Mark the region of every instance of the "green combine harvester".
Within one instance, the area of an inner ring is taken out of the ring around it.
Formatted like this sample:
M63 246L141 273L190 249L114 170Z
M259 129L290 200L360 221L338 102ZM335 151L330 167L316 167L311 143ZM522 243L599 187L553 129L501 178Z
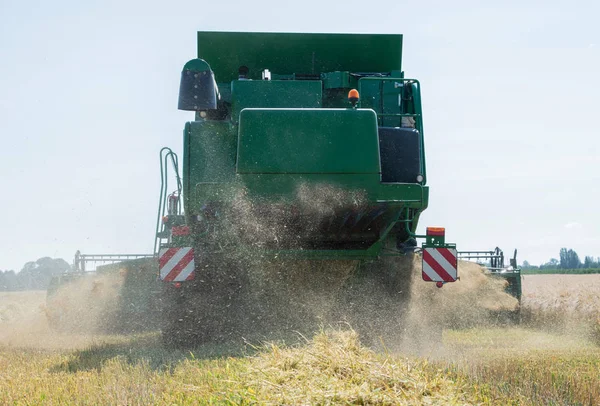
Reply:
M275 336L280 332L307 331L321 325L345 321L365 335L386 330L395 336L403 327L403 313L414 276L414 258L422 259L422 274L417 278L440 286L457 280L457 260L461 255L453 244L446 243L444 227L428 227L425 235L416 235L419 216L429 206L420 81L405 77L402 67L402 35L198 32L198 57L184 64L180 86L179 109L194 112L194 120L184 124L182 161L169 147L160 150L161 187L153 255L138 255L133 262L122 256L77 255L73 272L64 276L65 281L90 280L84 286L89 297L114 304L101 317L114 332L160 329L166 346L181 346L240 338ZM68 311L78 303L68 298L76 289L59 289L64 283L57 279L48 293L51 321L69 323ZM474 254L491 262L492 272L509 280L509 292L520 299L520 276L515 262L509 273L500 254L491 252ZM94 273L86 272L85 261L107 263Z
M293 278L290 268L303 269L301 278L309 278L336 265L355 267L338 281L350 289L366 278L387 279L382 288L387 290L396 276L407 270L391 268L384 258L403 257L417 249L416 238L423 238L423 279L441 285L457 280L457 254L455 246L445 242L444 228L428 228L425 236L415 235L419 218L428 205L428 196L420 81L405 77L402 67L402 35L198 32L198 57L184 64L180 86L179 109L195 112L195 119L185 125L183 136L183 166L179 175L178 158L168 147L161 151L162 185L155 251L158 255L160 280L164 283L165 324L162 329L166 342L184 343L190 340L212 340L234 334L244 320L267 328L275 321L272 313L282 306L304 308L292 299L267 306L273 276ZM175 170L176 190L171 194L167 184L169 162ZM253 279L276 262L281 268L259 281Z

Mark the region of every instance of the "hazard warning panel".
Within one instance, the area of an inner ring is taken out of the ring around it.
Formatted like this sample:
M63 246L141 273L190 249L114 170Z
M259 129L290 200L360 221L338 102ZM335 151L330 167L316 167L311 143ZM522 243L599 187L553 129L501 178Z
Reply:
M457 250L454 248L430 248L423 248L422 275L423 280L437 282L453 282L457 280Z
M175 282L188 281L194 279L194 250L190 247L178 247L176 248L164 248L159 251L159 265L160 279L167 282Z

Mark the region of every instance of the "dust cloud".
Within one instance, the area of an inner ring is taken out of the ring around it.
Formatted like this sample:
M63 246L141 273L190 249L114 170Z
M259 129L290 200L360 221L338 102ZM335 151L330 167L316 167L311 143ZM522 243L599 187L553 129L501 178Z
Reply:
M491 321L490 314L517 310L519 305L516 298L505 292L507 281L500 277L485 273L484 268L478 264L466 261L458 261L458 274L460 278L457 282L444 284L443 288L437 288L434 283L426 283L421 280L421 255L415 257L413 277L417 279L413 285L411 305L411 312L414 313L413 318L449 327L466 327L485 324Z
M505 292L506 280L486 274L481 266L473 263L460 261L459 266L460 281L437 288L435 284L421 280L421 259L419 254L401 257L386 257L363 264L353 261L273 261L261 264L253 274L255 285L261 294L256 296L256 303L269 307L268 313L274 318L268 319L270 326L277 325L277 329L297 331L309 336L321 327L334 328L351 328L358 332L363 343L374 348L420 354L436 354L443 350L442 333L444 329L490 326L495 325L501 313L518 310L518 300Z
M519 310L519 304L516 298L505 292L507 281L500 277L489 274L478 264L466 261L458 261L458 274L461 280L446 284L441 288L437 288L435 284L422 281L421 276L421 255L414 257L412 277L416 279L413 281L407 321L407 331L403 345L405 349L412 350L422 353L439 353L441 349L442 333L443 329L454 329L495 325L501 316Z
M115 315L118 310L124 279L122 273L114 273L101 275L90 273L81 276L59 287L57 291L49 294L46 310L51 327L59 331L69 333L97 333L110 330Z
M244 248L248 242L255 247L280 248L302 248L298 244L322 229L322 224L342 212L359 211L368 206L364 194L348 192L330 185L302 185L296 189L293 209L289 204L257 201L250 198L244 189L236 195L220 220L220 232L214 236L222 253L228 253L217 263L210 264L207 268L222 269L226 273L236 273L235 283L226 275L210 278L228 280L229 285L237 283L237 288L225 287L225 296L244 295L241 306L233 301L224 303L221 307L228 307L234 312L241 312L245 316L223 313L222 317L240 325L229 327L231 337L269 337L278 332L295 331L310 335L317 329L324 326L349 326L359 332L364 342L376 346L383 344L387 347L420 352L440 348L442 329L465 327L493 323L499 313L518 309L518 301L504 291L507 282L501 278L485 274L481 266L468 262L459 262L460 281L446 285L441 289L421 279L421 260L419 254L396 257L391 256L365 262L346 260L301 260L283 256L272 258Z
M219 220L223 228L214 235L220 240L221 244L229 242L237 246L241 242L254 247L275 248L298 248L302 241L317 233L324 222L332 219L342 211L357 211L367 206L367 200L363 192L348 191L325 184L310 185L301 183L296 189L293 206L286 202L257 201L248 196L248 192L245 188L236 193L229 204L223 208L225 216Z
M466 327L491 323L499 312L516 310L517 300L504 292L506 281L486 274L478 264L459 262L460 281L447 284L439 290L433 283L422 282L420 254L383 257L371 261L345 260L317 260L267 256L247 245L255 247L298 249L300 242L305 241L321 229L323 222L346 211L361 210L368 205L364 194L345 191L329 185L300 185L296 190L293 209L287 204L266 204L250 199L245 190L232 198L229 205L208 229L207 244L197 258L196 293L186 304L185 309L191 316L192 329L202 325L208 332L203 339L262 339L298 333L309 336L321 328L341 325L355 329L368 345L425 353L440 348L442 329ZM64 347L80 345L92 336L118 330L119 314L133 291L123 289L127 271L76 278L51 294L46 305L38 292L32 306L21 306L18 316L5 309L7 321L3 319L0 343L9 344L31 340L43 347L54 340ZM134 309L127 317L134 318L141 312ZM222 334L212 334L211 330L222 330ZM132 287L139 283L132 279ZM150 285L137 290L148 290Z
M92 336L81 334L73 334L67 335L59 333L50 327L46 315L46 291L26 291L24 292L6 292L0 293L0 347L17 348L58 349L67 349L82 348L95 342Z
M96 275L91 273L72 280L48 295L46 291L0 292L0 345L11 347L22 347L48 349L69 349L82 348L96 342L100 336L110 330L113 325L119 304L123 278L121 274Z

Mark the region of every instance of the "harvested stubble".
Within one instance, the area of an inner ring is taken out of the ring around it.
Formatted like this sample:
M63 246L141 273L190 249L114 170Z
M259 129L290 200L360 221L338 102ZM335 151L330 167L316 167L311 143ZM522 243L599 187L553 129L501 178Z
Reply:
M600 323L598 318L600 314L600 299L597 294L600 284L600 275L534 275L523 277L522 327L487 329L478 328L467 330L446 332L445 338L447 363L445 368L456 371L460 376L469 375L473 383L492 398L509 394L519 400L519 404L569 404L592 405L600 404Z
M74 353L5 350L0 353L0 403L19 404L197 404L373 404L477 404L485 400L467 386L467 381L442 370L433 368L428 362L377 354L361 345L354 331L338 331L318 334L305 345L293 348L272 344L256 349L257 353L244 357L225 357L214 359L202 353L167 353L163 350L144 348L145 358L135 345L148 345L151 338L125 343L102 346ZM502 400L511 401L509 396Z
M438 361L438 365L443 365L446 371L453 371L460 377L468 376L481 395L493 399L510 395L519 404L556 404L595 405L600 404L600 349L584 337L554 333L554 334L526 328L496 328L492 329L475 329L446 332L446 362Z
M282 344L272 344L246 349L244 356L233 357L231 348L205 347L193 352L166 350L160 347L157 335L133 336L86 336L51 332L43 321L43 292L10 294L12 318L1 325L6 334L0 342L0 404L192 404L218 402L272 404L304 404L325 403L348 404L472 404L480 402L479 395L466 386L468 381L432 367L427 361L379 354L361 345L354 331L336 331L318 334L303 345L289 347ZM239 346L234 353L240 354Z
M560 332L551 333L525 328L477 328L444 332L444 350L437 359L409 358L401 354L377 353L361 345L353 331L319 333L304 345L292 347L275 344L242 348L204 347L190 353L161 349L157 335L131 336L99 336L91 337L52 333L43 322L43 292L21 292L0 297L0 404L208 404L212 403L253 404L560 404L600 404L600 349L582 336L577 337ZM487 299L463 290L468 271L463 270L461 282L433 290L435 296L428 298L426 290L413 292L422 302L415 301L416 310L427 309L429 304L450 306L444 315L463 310L463 315L474 310L461 308L461 301L470 307ZM482 280L483 292L492 287ZM430 285L421 284L414 289L429 289ZM526 295L532 293L525 278ZM417 319L426 313L414 312ZM453 296L458 302L449 301Z

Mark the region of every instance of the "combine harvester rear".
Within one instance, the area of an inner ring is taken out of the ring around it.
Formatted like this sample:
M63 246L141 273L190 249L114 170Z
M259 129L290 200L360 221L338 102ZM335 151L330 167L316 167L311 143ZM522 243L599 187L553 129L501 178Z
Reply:
M196 119L186 124L183 133L183 165L180 179L177 156L169 149L161 150L162 180L167 182L167 162L174 165L178 189L170 195L164 182L162 187L156 247L159 259L159 274L165 288L163 298L165 305L163 335L167 344L186 345L194 341L218 340L258 331L268 334L274 326L302 330L302 323L321 314L307 309L327 307L313 299L314 292L335 302L329 309L334 318L358 319L374 319L390 302L383 297L403 296L409 291L411 260L401 260L416 249L416 238L423 238L423 280L441 285L457 280L456 246L445 242L444 228L427 228L427 235L415 235L419 217L428 204L420 82L406 77L401 69L402 35L198 32L198 58L185 63L181 79L179 109L193 111Z

